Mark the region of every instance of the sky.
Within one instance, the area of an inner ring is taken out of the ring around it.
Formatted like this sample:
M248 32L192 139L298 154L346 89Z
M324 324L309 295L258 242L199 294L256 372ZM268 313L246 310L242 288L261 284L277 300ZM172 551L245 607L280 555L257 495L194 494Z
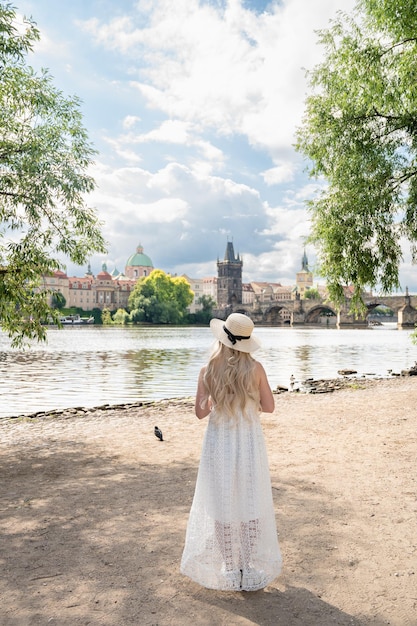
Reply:
M128 257L141 245L156 267L170 273L198 278L217 275L217 259L223 259L228 241L233 241L235 252L243 258L243 282L260 281L294 284L296 272L300 269L310 222L305 202L317 192L318 182L307 178L304 159L294 148L296 127L301 124L308 87L305 72L320 61L322 52L316 31L327 27L338 11L352 12L354 0L159 0L14 0L19 13L34 17L42 37L27 61L36 69L48 68L56 86L66 94L81 97L81 112L91 141L98 152L91 173L98 186L86 201L97 210L108 245L108 254L91 256L91 269L96 275L106 262L108 271L123 271ZM402 286L411 285L415 270L405 262L401 275ZM68 275L83 275L87 268L66 263ZM315 270L315 249L306 245L310 269Z

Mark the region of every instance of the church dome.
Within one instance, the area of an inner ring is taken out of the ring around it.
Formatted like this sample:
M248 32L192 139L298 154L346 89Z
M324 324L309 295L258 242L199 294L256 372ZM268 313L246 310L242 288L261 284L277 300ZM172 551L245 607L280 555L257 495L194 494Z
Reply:
M129 257L126 263L126 267L146 267L153 268L153 264L149 256L143 253L143 247L139 244L135 253Z

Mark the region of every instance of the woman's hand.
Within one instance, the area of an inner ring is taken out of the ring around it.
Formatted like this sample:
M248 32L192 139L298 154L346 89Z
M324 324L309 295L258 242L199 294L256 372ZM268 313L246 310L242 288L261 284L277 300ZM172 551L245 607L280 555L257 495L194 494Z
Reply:
M261 363L257 362L256 365L256 371L258 378L259 389L261 410L267 413L273 413L275 406L275 402L274 397L267 378L266 373Z
M198 418L202 419L208 415L211 410L211 405L204 382L204 376L206 368L207 367L203 367L200 372L198 380L198 383L195 401L195 413Z

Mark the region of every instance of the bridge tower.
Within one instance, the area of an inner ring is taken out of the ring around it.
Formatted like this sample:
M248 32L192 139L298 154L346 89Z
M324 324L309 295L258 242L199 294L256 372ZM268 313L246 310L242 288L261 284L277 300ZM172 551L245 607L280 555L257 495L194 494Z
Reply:
M313 273L309 269L308 265L308 261L305 249L302 260L302 266L300 271L296 275L296 282L297 292L302 299L304 299L304 295L307 290L313 287Z
M397 324L398 328L402 329L407 328L415 328L417 320L417 313L416 309L411 306L411 299L409 295L408 287L406 287L406 293L404 299L404 305L398 309L398 320Z
M228 241L223 261L217 261L218 274L217 289L217 303L219 308L223 308L229 306L234 306L242 303L242 272L243 262L239 255L236 258L232 241Z

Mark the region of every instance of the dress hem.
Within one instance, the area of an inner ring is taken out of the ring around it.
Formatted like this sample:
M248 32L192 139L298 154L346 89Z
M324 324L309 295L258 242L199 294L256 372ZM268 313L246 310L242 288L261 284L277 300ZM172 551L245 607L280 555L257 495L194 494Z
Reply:
M259 572L257 577L261 577L261 581L257 584L250 585L244 584L244 578L248 576L242 569L239 573L224 574L224 584L218 583L213 583L211 584L199 577L186 572L185 568L180 568L180 572L194 582L205 588L220 591L232 591L237 592L246 591L244 592L258 591L263 589L272 583L281 574L282 568L278 569L274 575L263 576ZM249 575L252 579L256 577L256 573L251 572Z

